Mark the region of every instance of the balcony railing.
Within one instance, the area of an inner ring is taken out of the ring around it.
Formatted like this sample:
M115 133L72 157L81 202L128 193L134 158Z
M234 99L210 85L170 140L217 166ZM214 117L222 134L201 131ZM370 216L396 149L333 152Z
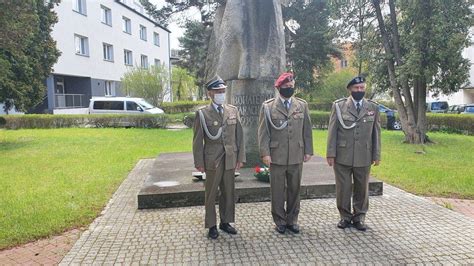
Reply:
M84 94L55 94L55 108L76 108L85 107L84 105L83 107L84 99Z

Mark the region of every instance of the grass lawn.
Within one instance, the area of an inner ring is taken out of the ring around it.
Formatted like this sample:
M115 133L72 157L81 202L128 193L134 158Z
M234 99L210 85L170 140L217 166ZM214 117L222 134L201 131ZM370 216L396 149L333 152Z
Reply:
M70 228L88 225L101 211L113 193L140 158L151 158L162 152L191 151L192 130L178 131L135 129L52 129L50 130L36 130L0 131L0 249L26 242L42 237L60 233Z
M474 199L474 137L470 136L432 132L428 134L435 144L419 145L415 145L403 144L403 133L399 131L388 131L384 130L382 133L382 160L381 165L372 168L371 173L380 180L415 194L427 196L455 197L459 198ZM325 156L327 131L313 131L315 145L315 149L318 154Z
M49 129L47 130L26 130L10 131L0 130L0 230L0 249L13 246L39 238L59 233L71 228L87 225L98 215L110 197L139 159L153 157L162 152L191 151L192 130L173 131L146 129ZM401 144L403 138L401 132L383 131L383 160L381 166L373 168L373 173L380 179L411 192L424 195L451 196L474 199L474 171L472 164L474 157L474 137L436 133L431 133L430 137L438 144L421 146ZM326 131L314 130L314 137L316 152L324 157L326 146ZM421 155L415 151L424 151Z

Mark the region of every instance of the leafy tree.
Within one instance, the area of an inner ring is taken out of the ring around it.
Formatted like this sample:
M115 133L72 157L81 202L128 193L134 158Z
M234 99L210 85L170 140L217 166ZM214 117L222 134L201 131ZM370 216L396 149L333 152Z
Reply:
M14 106L21 111L25 111L39 103L40 103L45 94L46 87L44 81L50 74L53 66L60 54L56 47L56 43L51 37L52 26L57 22L57 16L53 10L54 6L58 4L60 0L52 0L48 1L38 0L16 1L10 0L0 1L0 40L0 81L0 101L5 103L5 111L8 112Z
M337 72L333 72L329 74L322 80L322 84L320 88L316 94L316 98L326 100L330 102L340 98L347 97L348 93L346 86L349 80L350 80L354 77L356 73L351 69L347 68Z
M314 89L317 84L317 77L324 73L326 68L330 67L330 55L335 55L340 56L340 51L332 42L335 35L329 24L330 10L326 0L310 0L306 1L291 1L288 6L283 8L283 17L287 26L285 31L287 36L287 41L286 46L288 61L291 64L298 82L298 87L307 92ZM288 26L290 21L298 25L290 29Z
M167 67L153 65L148 68L135 67L126 73L124 75L121 80L124 91L127 95L144 98L155 106L160 106L163 101L164 96L170 93L169 86L169 75Z
M469 45L469 32L471 12L469 0L438 0L388 1L389 12L387 16L382 15L381 0L372 0L378 24L378 32L384 52L384 63L388 72L388 78L391 90L396 103L405 136L406 143L423 143L429 141L426 132L426 97L428 90L447 93L456 91L468 80L469 61L461 56L463 49Z
M213 21L214 15L215 10L217 5L226 1L227 0L209 0L205 1L201 0L165 0L165 4L160 8L157 7L148 0L140 0L140 2L143 6L149 15L153 17L157 22L165 26L169 24L171 16L179 13L194 7L198 9L200 13L202 22L211 25Z
M177 67L172 67L172 80L171 80L173 91L173 99L177 101L186 100L192 100L194 95L196 97L197 88L195 84L195 78L189 74L187 70L183 68Z
M181 67L186 69L192 75L196 77L195 81L197 86L202 87L205 83L205 64L207 55L209 40L212 30L212 28L201 22L188 20L185 24L185 32L183 36L179 38L181 49L180 54L180 60L177 64ZM203 90L199 90L200 93Z
M179 52L180 60L177 65L186 69L192 75L196 77L195 81L197 86L202 88L205 83L205 65L207 54L209 41L212 31L212 26L216 7L224 1L218 1L210 0L206 1L198 0L166 0L164 6L159 8L147 0L139 0L150 15L160 23L164 25L168 25L172 15L180 13L193 7L198 9L200 14L200 21L186 19L178 21L185 30L183 36L179 38L181 49ZM202 98L202 90L199 90L199 98Z

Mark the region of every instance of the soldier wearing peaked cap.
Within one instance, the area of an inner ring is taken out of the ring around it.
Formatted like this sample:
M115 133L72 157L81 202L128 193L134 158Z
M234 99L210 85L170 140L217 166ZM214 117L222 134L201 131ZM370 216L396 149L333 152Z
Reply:
M206 84L208 95L212 100L211 104L199 109L196 113L194 126L193 147L193 154L195 167L198 171L206 173L205 190L205 228L209 228L208 236L213 239L218 237L216 222L215 200L220 190L219 203L220 229L230 234L237 234L237 230L229 224L235 221L235 185L234 183L235 171L240 169L245 161L245 152L243 134L239 113L236 107L225 103L225 92L226 86L224 82L220 77L216 76Z
M328 127L327 156L327 161L330 166L333 166L336 180L336 187L337 207L339 211L341 219L337 225L338 227L343 229L352 225L359 230L364 231L368 228L365 224L365 216L368 210L369 199L368 198L368 185L370 169L372 164L376 166L380 164L381 144L381 132L380 119L378 105L370 100L364 99L365 91L365 79L362 77L355 77L348 83L347 88L351 95L350 97L337 100L333 104ZM351 196L352 198L352 205L353 211L351 211Z
M303 162L309 161L313 153L312 130L308 106L304 100L297 98L293 96L295 84L292 73L284 73L275 81L275 86L279 92L278 96L263 103L260 111L258 133L259 150L263 162L270 167L271 203L272 207L271 210L274 222L276 225L275 230L283 235L287 229L295 233L299 233L298 218L300 207L300 191ZM285 208L285 197L286 199L286 211Z

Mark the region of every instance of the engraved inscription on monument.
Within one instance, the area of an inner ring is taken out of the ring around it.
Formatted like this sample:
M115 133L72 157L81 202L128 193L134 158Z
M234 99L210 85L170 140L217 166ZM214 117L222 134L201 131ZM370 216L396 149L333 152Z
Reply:
M241 117L241 121L243 126L256 126L257 124L259 113L261 106L262 102L263 102L274 97L274 94L262 94L258 95L233 95L232 102L238 109L240 113Z

